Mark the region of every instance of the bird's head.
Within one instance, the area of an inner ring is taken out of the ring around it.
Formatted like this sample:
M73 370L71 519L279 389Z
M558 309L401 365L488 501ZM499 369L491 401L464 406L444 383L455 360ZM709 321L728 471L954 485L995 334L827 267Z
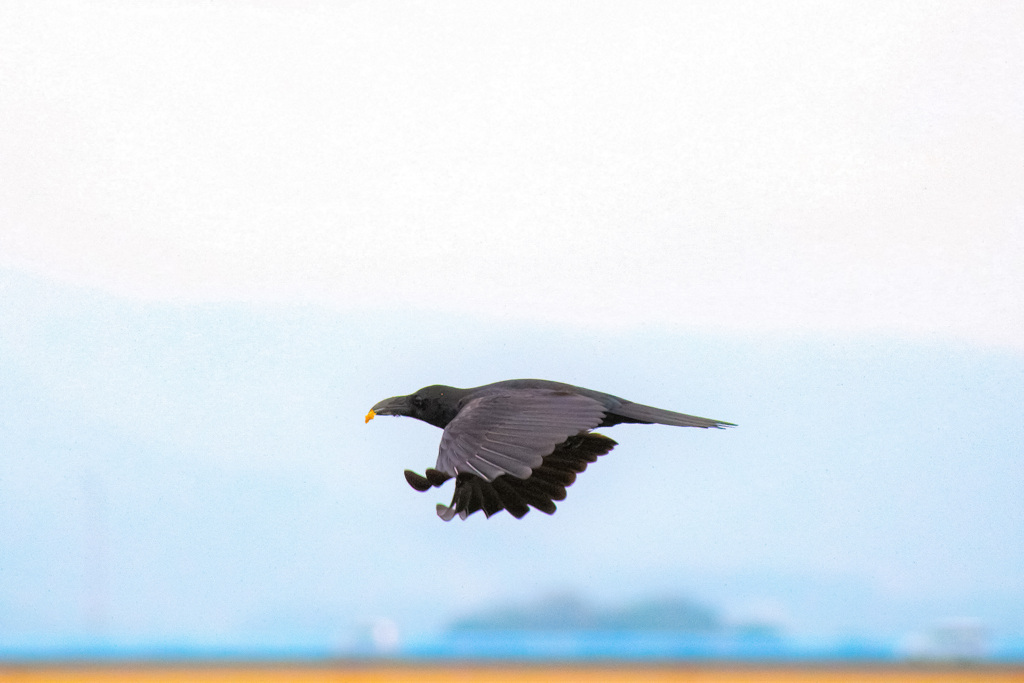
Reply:
M443 429L454 418L458 411L458 403L464 390L442 385L433 385L421 389L410 395L392 397L381 401L372 407L365 419L367 423L377 415L409 416Z

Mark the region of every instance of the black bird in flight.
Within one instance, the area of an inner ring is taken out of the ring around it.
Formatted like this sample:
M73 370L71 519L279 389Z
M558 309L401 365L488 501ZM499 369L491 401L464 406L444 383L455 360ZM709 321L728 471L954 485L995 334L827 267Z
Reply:
M457 514L463 519L480 509L488 517L503 509L520 519L533 507L550 515L556 511L555 502L565 499L566 489L588 465L614 448L618 442L589 430L624 423L658 424L705 428L725 428L735 424L668 411L636 403L609 394L548 380L523 379L503 381L468 389L433 384L407 396L390 397L376 404L365 417L367 423L376 415L410 416L443 429L436 468L427 468L426 477L405 469L405 478L416 491L426 491L455 477L456 483L451 505L437 505L437 514L447 522Z

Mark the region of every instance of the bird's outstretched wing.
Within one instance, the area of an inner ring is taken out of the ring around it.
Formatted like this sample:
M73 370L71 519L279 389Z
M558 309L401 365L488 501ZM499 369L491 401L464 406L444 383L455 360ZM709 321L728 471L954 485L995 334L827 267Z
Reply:
M523 517L532 507L551 515L556 511L556 502L566 498L566 488L574 482L578 473L582 472L600 456L612 450L617 442L603 435L589 432L573 436L557 446L551 454L544 457L542 465L534 469L529 479L522 479L509 475L502 475L489 482L476 475L464 473L457 475L453 499L449 506L437 504L437 513L444 521L449 521L457 515L463 519L481 509L488 518L504 508L517 519ZM438 485L429 479L432 472L435 481L440 481L436 470L428 470L428 478L422 478L428 487Z
M570 437L600 425L605 415L605 407L596 399L566 391L541 389L504 390L474 398L465 404L454 419L444 428L436 468L451 475L472 474L490 482L505 474L525 480L558 445Z

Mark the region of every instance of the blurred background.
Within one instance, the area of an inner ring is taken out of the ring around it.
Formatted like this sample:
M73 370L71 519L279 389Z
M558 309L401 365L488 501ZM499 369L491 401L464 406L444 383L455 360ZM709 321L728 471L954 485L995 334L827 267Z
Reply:
M1024 80L1024 17L1016 3L647 3L191 2L5 2L0 14L0 658L166 657L323 658L327 657L1024 659ZM466 387L523 376L565 381L652 405L740 424L725 432L624 424L606 432L621 444L582 474L555 515L440 521L433 504L450 500L451 488L416 494L401 473L433 466L440 432L423 422L362 418L377 400L436 383Z

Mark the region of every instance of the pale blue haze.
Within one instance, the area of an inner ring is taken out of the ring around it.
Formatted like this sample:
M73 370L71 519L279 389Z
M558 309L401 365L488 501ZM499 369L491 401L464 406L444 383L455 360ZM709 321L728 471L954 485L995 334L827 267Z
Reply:
M738 619L765 616L793 634L897 637L953 616L977 617L998 634L1024 634L1022 458L1024 360L1013 354L877 339L773 341L651 331L627 335L520 326L480 318L426 317L395 311L353 315L273 307L144 305L4 272L0 341L3 473L0 477L0 620L3 642L49 644L86 640L219 646L305 642L347 648L380 616L393 620L407 639L439 632L454 618L491 605L527 602L566 591L609 606L659 594L691 597ZM404 483L401 469L428 467L435 457L439 431L411 420L361 418L377 399L437 381L468 386L521 375L557 378L663 406L738 422L729 432L622 426L609 431L621 444L582 476L556 514L443 523L432 510L444 493L417 494Z

